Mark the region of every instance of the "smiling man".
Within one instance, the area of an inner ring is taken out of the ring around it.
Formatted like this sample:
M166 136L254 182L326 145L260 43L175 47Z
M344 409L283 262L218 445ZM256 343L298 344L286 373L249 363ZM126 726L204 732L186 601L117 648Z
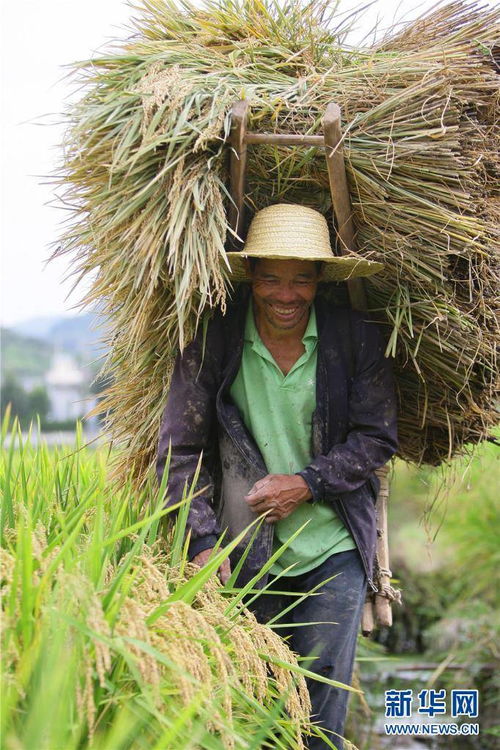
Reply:
M367 585L371 586L376 537L374 502L378 491L374 470L387 462L397 448L395 396L391 370L377 326L350 309L333 307L317 294L318 284L372 274L383 267L354 255L338 257L332 254L326 220L317 211L297 205L279 204L259 211L252 221L243 253L229 253L233 280L243 282L226 315L215 314L204 337L201 333L177 360L161 427L157 467L160 480L170 446L169 503L179 502L186 482L190 484L202 452L199 493L192 501L189 516L190 558L199 565L205 565L220 534L232 539L258 516L264 518L238 576L242 585L257 575L272 553L285 544L285 549L256 585L270 588L252 607L261 623L273 619L284 626L278 631L300 656L312 656L311 671L345 683L350 682L360 619ZM347 691L308 679L313 719L340 749L347 704ZM249 535L218 571L224 583L248 545ZM293 601L286 592L307 592L316 587L316 595L306 597L280 621L280 612ZM309 738L309 749L328 747L320 738Z

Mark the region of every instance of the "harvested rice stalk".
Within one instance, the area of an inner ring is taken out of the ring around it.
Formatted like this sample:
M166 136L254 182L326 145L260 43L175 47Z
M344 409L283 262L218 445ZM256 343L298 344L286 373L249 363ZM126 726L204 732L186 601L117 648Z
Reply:
M498 77L491 53L498 39L500 11L460 1L436 9L371 49L345 49L332 9L327 2L216 0L198 8L187 1L180 6L172 0L145 0L135 21L136 34L121 49L76 67L87 93L72 111L60 181L74 216L55 255L70 254L77 277L96 274L85 303L97 303L108 320L109 355L102 371L114 379L99 407L116 445L123 447L115 470L122 476L132 466L139 485L153 466L159 422L174 354L191 339L204 313L225 305L231 289L225 280L228 196L227 141L230 104L244 96L251 102L251 129L303 133L320 133L323 111L332 99L341 106L344 124L344 152L360 252L385 263L385 270L366 281L369 309L385 330L388 356L394 356L400 401L400 455L407 460L437 464L485 438L496 419L496 346L498 339L498 178L499 174ZM278 201L304 203L332 215L324 153L320 149L261 146L248 149L247 212Z

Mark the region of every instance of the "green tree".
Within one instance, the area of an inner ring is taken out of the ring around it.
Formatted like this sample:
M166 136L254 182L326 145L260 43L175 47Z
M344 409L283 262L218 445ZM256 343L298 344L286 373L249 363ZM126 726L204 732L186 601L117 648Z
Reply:
M37 386L29 394L28 398L30 418L35 419L38 414L42 423L46 421L50 408L50 400L45 386Z
M3 416L8 404L11 403L12 416L17 416L23 426L29 420L30 412L29 396L14 375L7 374L1 388L1 412Z

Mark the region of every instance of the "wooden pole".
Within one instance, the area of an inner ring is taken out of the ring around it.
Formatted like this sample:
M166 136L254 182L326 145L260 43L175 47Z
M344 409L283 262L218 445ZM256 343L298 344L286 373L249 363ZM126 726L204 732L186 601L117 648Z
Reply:
M367 595L370 597L365 600L362 616L361 630L363 635L367 637L372 633L375 627L374 614L374 609L373 600L371 595Z
M345 254L350 251L354 251L356 247L352 214L346 175L342 144L341 119L340 107L334 103L329 103L323 118L324 139L326 152L326 157L333 207L336 220L340 254ZM347 281L350 300L353 308L365 312L367 308L367 302L363 284L361 279L353 279Z
M324 146L324 137L320 135L281 134L265 133L255 133L247 131L244 141L248 144L260 144L283 145L294 145L298 146L305 145L320 147Z
M326 157L333 208L337 225L340 253L345 254L356 249L355 234L342 145L341 112L337 104L331 103L327 106L323 122ZM378 470L381 486L377 502L377 555L382 572L389 571L389 553L387 539L387 515L388 483L387 478L388 466ZM364 635L369 635L374 628L375 621L380 625L390 625L392 621L392 612L389 599L376 593L374 600L371 596L366 603L364 608L361 628ZM367 311L367 300L362 279L352 279L347 282L351 306L360 311ZM380 581L380 587L383 592L386 584L390 586L390 578L385 575Z
M379 593L376 593L374 599L375 619L379 626L385 626L390 627L392 624L392 611L390 602L384 592L391 589L391 576L389 558L387 506L389 491L389 482L388 477L389 467L386 465L376 471L378 477L380 481L380 488L377 503L377 552L379 568Z
M244 188L247 154L245 139L247 118L248 118L249 102L245 100L241 100L233 105L231 112L231 129L230 138L231 148L230 167L231 195L233 200L229 208L229 224L239 239L243 224L244 196ZM241 243L235 236L230 244L236 249L241 249Z

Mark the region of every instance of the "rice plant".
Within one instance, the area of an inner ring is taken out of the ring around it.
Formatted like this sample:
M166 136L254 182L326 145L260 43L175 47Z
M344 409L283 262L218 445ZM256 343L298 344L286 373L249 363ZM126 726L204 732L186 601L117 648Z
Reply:
M302 748L304 735L314 730L309 721L310 703L304 677L311 675L272 628L259 624L241 600L254 589L234 589L231 581L223 588L215 573L238 540L216 551L210 562L202 569L186 561L185 521L192 491L178 504L176 524L163 507L167 479L159 489L148 483L141 492L134 491L130 480L119 485L109 481L108 451L83 446L80 431L74 447L49 449L43 442L37 447L22 438L18 424L9 429L7 413L3 426L2 443L9 437L1 469L2 706L1 733L6 749L41 750L95 748L99 750L217 748Z

